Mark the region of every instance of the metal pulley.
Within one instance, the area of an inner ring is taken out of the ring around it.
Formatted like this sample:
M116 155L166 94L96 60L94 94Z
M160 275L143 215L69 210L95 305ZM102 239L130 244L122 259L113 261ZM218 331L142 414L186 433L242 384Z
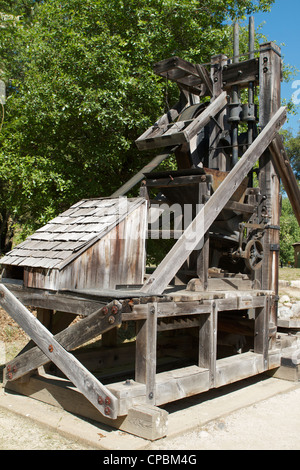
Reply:
M253 271L257 270L261 267L263 260L264 255L263 252L263 247L262 243L258 240L252 240L247 243L244 252L245 263L248 268Z

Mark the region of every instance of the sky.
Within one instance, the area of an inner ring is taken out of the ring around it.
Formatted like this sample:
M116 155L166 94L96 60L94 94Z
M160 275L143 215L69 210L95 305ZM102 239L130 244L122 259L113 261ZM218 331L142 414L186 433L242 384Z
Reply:
M284 125L283 129L289 129L296 135L300 128L300 0L275 0L270 13L258 13L254 15L254 19L256 28L262 26L260 30L267 38L268 41L274 41L281 47L283 59L285 63L296 67L297 71L289 83L282 82L282 97L288 101L292 98L297 105L297 116L289 116L288 122Z

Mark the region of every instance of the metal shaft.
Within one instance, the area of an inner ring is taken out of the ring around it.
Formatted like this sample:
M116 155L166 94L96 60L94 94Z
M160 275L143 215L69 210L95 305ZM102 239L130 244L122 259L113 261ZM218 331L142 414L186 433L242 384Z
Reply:
M249 59L254 59L255 41L255 33L254 18L252 15L249 19ZM249 110L254 108L254 83L250 81L248 89L248 100ZM254 122L255 121L251 120L248 123L248 145L249 147L252 143L254 139ZM253 177L253 175L250 176ZM253 113L254 115L254 110Z
M232 166L235 166L238 161L238 121L234 121L232 125ZM234 23L234 52L233 56L234 56L233 60L234 64L239 62L239 27L238 23ZM239 86L233 86L232 91L232 102L233 108L239 105Z

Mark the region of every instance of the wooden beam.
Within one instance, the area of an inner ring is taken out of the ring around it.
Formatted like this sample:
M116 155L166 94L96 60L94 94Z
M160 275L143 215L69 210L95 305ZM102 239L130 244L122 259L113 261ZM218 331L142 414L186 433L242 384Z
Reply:
M106 306L65 329L54 336L55 340L68 351L70 351L80 346L101 334L102 334L121 324L121 315L120 311L121 305L117 302L112 302ZM4 375L8 381L15 380L25 375L33 370L50 362L49 358L39 347L35 347L18 356L7 364ZM113 307L117 307L117 313L112 312Z
M190 122L186 121L187 126L182 130L177 128L181 126L180 121L175 122L170 128L167 124L160 124L160 121L143 134L140 138L136 140L136 144L140 150L177 145L182 144L186 142L190 142L200 131L204 127L210 122L211 118L217 115L227 104L227 93L223 92L213 101L209 105L201 114ZM167 119L163 116L164 121Z
M210 104L198 117L194 119L190 125L186 128L184 132L186 136L186 140L189 142L198 132L210 122L211 118L217 115L227 104L227 93L223 91L217 98L213 100Z
M72 354L68 352L61 346L50 332L37 319L4 285L0 284L0 305L12 318L31 338L44 353L69 379L78 389L93 405L100 413L112 419L116 418L118 414L118 401L115 396L82 365Z
M255 140L221 184L209 200L199 212L193 221L188 227L141 289L141 291L158 295L162 293L171 281L187 258L201 241L211 225L242 182L253 166L270 144L279 129L284 123L286 119L286 107L281 107Z

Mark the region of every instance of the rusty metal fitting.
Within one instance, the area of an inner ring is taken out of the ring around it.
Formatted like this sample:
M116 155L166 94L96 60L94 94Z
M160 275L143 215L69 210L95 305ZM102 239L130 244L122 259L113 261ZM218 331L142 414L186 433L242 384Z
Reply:
M111 311L115 316L118 312L118 307L117 306L113 306Z
M101 405L103 404L103 399L100 395L98 398L98 404Z
M15 373L17 372L17 367L15 366L14 365L12 370L14 374Z
M102 309L102 313L105 315L107 315L108 311L108 309L109 308L105 307Z
M6 368L9 373L11 370L11 366L9 365L8 364Z
M109 407L105 407L105 411L104 409L106 415L109 415L111 410L110 409Z
M109 323L112 324L115 322L115 317L111 316L110 316L108 320Z
M13 375L10 371L7 375L7 377L10 381L13 377Z
M110 405L111 403L111 399L108 397L105 398L105 403L106 405Z
M54 348L53 349L53 345L51 343L48 348L49 352L52 353Z

